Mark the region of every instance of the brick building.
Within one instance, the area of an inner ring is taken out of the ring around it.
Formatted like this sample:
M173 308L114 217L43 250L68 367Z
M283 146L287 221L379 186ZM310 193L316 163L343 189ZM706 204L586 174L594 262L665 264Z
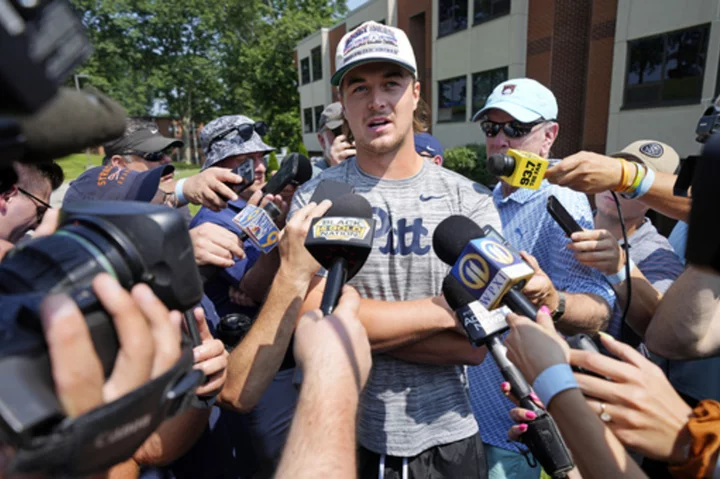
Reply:
M553 152L558 158L583 149L601 152L615 151L634 140L653 137L673 145L682 156L698 152L693 132L701 114L719 93L720 0L371 0L334 26L322 29L299 42L296 49L304 140L310 152L320 149L315 133L320 111L338 95L328 82L335 69L335 49L343 34L370 19L396 26L407 32L416 54L423 97L432 108L432 132L447 147L485 141L478 128L470 120L495 85L507 78L526 76L536 79L552 89L559 101L560 135Z

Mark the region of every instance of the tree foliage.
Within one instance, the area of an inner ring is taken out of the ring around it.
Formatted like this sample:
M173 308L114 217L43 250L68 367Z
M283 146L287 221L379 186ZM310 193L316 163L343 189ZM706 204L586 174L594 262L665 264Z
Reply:
M89 75L89 82L117 99L132 116L149 115L160 106L171 116L182 119L183 123L204 122L225 114L242 114L267 121L271 128L267 140L275 146L296 149L302 140L298 90L298 74L293 62L293 52L298 41L324 26L330 26L348 11L345 0L194 0L71 0L86 26L96 52L79 72Z
M478 144L467 144L469 145L455 147L445 150L443 166L464 176L476 182L492 188L496 184L496 179L487 171L485 146Z

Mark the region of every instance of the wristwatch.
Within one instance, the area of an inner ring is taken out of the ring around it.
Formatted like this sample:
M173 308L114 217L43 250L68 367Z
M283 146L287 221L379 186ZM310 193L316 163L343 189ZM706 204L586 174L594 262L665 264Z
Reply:
M559 300L557 308L551 313L551 317L554 323L561 319L565 312L566 301L564 292L559 291L558 296Z

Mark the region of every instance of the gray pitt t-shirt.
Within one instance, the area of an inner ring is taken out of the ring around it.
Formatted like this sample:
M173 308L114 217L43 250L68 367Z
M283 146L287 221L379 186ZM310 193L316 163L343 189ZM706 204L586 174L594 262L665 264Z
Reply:
M384 180L366 174L359 169L357 160L353 158L327 170L299 189L294 198L290 214L308 203L317 184L324 178L353 184L356 193L366 198L373 207L376 228L372 252L362 269L350 282L363 298L397 302L431 297L441 294L443 280L450 268L437 257L432 248L432 236L437 225L450 215L466 215L482 226L488 224L501 232L500 219L488 189L444 168L425 161L420 172L411 178L400 180ZM424 365L402 361L385 354L374 354L371 374L360 403L358 427L358 441L369 450L394 456L409 457L435 446L457 441L475 434L478 429L469 404L464 368L457 366Z

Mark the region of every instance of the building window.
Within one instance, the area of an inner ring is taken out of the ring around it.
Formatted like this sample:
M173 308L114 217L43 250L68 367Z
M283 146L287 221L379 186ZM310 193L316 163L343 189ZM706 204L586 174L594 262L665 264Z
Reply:
M438 38L467 28L468 6L468 0L439 0L439 10Z
M508 67L504 67L496 69L472 74L472 114L483 108L486 102L488 97L496 86L508 79Z
M628 42L628 55L624 102L624 108L640 108L656 106L699 103L701 95L710 28L708 24Z
M310 83L310 67L309 58L307 57L301 60L301 82L303 85L309 83Z
M322 63L321 48L318 46L311 51L312 67L312 81L314 82L322 79Z
M439 95L438 102L438 122L462 122L466 121L466 76L463 76L438 82Z
M307 108L303 110L304 128L304 133L313 133L314 129L313 124L313 112L312 108Z
M314 112L315 127L315 131L318 131L320 122L320 118L324 108L323 104L315 107Z
M510 14L510 0L474 0L474 16L473 25L475 25L506 15Z

